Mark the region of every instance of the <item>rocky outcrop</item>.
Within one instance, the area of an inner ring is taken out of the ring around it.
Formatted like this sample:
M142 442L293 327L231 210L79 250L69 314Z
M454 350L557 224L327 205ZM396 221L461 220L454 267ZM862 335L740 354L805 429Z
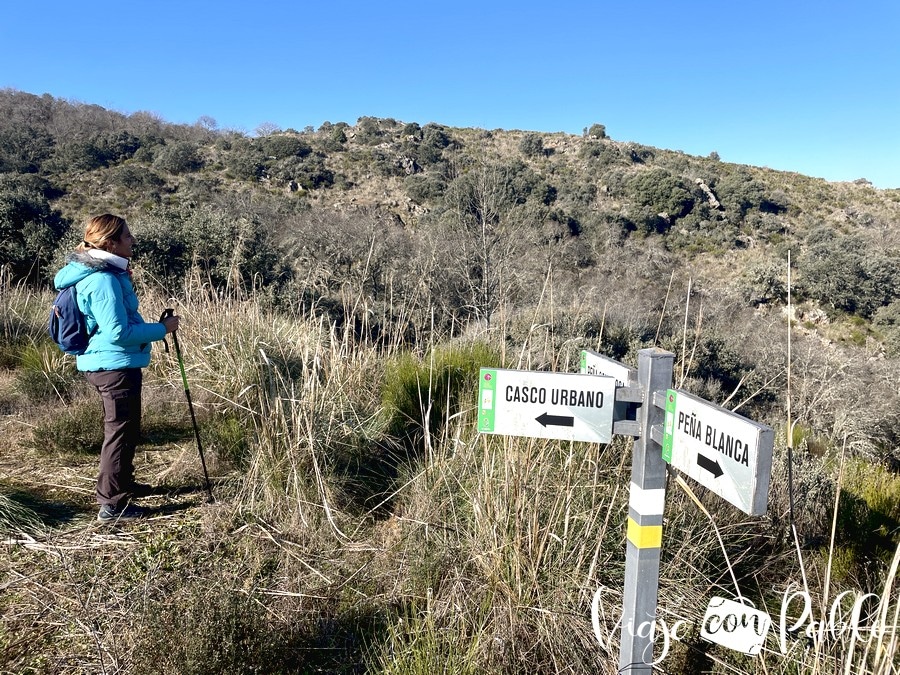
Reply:
M718 209L722 208L720 203L713 192L709 186L704 183L702 179L698 178L695 182L702 191L706 194L709 204L711 208Z

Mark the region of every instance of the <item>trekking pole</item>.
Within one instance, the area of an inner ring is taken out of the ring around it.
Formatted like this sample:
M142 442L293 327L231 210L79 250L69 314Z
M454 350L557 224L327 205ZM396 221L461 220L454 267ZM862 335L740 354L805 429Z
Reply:
M185 394L187 400L194 433L198 449L206 487L210 504L214 501L204 456L203 448L195 415L189 388L177 335L177 331L173 331L171 334L173 340ZM174 316L174 309L170 308L166 308L160 318L160 322L169 317ZM166 351L168 351L168 346L166 343Z

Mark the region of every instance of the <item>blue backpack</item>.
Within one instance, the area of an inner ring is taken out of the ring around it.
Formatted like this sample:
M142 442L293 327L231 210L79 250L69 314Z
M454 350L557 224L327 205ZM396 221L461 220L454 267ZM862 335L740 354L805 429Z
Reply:
M64 353L75 355L81 355L86 351L90 337L96 332L97 327L89 333L87 329L85 316L78 307L76 287L72 285L60 291L55 299L51 309L48 324L48 332L51 338Z

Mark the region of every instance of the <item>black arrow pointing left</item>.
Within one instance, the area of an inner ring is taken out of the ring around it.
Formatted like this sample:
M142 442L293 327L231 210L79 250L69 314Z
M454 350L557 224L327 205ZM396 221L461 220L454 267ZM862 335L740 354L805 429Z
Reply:
M563 416L551 415L545 412L535 419L544 427L551 426L559 426L570 427L574 426L574 416Z

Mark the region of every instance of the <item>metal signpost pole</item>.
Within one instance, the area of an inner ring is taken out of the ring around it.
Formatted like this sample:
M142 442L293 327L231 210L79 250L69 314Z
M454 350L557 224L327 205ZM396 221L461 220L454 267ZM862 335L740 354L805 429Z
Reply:
M662 457L660 441L665 418L665 410L654 400L657 394L664 394L672 386L674 354L660 349L642 349L638 356L638 383L643 393L643 403L638 410L640 437L634 441L627 530L627 545L619 662L619 672L649 674L653 660L653 640L656 617L666 472L666 463Z

